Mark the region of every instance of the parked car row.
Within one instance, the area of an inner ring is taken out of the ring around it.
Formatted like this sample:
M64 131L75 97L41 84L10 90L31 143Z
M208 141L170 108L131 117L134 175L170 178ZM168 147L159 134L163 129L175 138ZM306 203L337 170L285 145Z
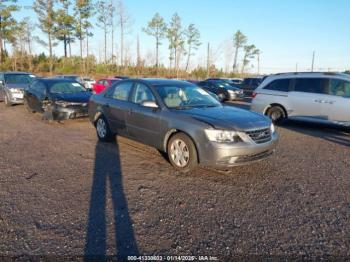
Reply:
M95 127L98 139L105 142L113 140L115 135L121 135L156 148L160 151L166 153L171 164L178 170L186 172L193 169L199 164L209 166L223 167L241 165L266 158L274 152L278 139L278 135L270 119L264 115L222 104L209 92L197 85L184 81L157 79L126 79L117 81L111 84L98 93L94 94L86 90L82 83L72 78L37 78L33 75L22 73L11 73L24 80L26 85L22 90L21 100L29 112L41 112L47 118L61 120L87 116ZM1 74L4 79L0 86L11 90L22 86L22 81L6 74ZM10 83L17 83L13 87Z

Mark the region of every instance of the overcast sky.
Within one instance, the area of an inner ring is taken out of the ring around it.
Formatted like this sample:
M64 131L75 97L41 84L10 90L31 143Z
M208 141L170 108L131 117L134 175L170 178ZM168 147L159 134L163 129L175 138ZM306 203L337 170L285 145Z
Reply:
M207 44L210 43L213 62L224 69L232 65L232 38L235 31L240 29L248 38L248 42L257 46L262 51L260 68L262 73L294 71L297 65L299 71L310 70L313 50L316 54L315 61L316 70L328 70L338 71L350 68L349 64L350 58L350 1L345 0L239 0L136 0L124 0L125 5L133 20L132 30L126 39L129 55L134 58L136 54L136 39L139 34L142 55L150 59L154 56L154 40L145 34L141 30L157 11L168 21L176 11L182 19L184 28L190 23L194 23L201 33L202 45L193 59L192 66L199 64L205 65ZM97 57L102 53L103 40L100 29L95 26L95 35L92 40L92 50ZM19 19L30 16L32 20L37 21L34 13L29 9L24 8L16 15ZM168 42L164 41L161 51L162 62L168 65ZM18 4L22 6L32 6L33 0L19 0ZM257 71L256 61L252 61L249 70L253 73ZM63 55L63 47L59 46L54 50L57 55ZM79 53L78 45L74 45L73 50L75 54ZM40 30L36 30L34 34L44 37ZM116 45L119 41L119 35L117 31ZM41 48L35 48L39 51L46 51Z

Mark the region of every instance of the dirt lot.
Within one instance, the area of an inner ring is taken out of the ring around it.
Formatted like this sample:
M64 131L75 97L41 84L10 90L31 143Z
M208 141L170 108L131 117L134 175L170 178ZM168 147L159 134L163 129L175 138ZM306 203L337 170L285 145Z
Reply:
M267 255L327 255L350 256L350 133L329 127L291 123L282 128L278 128L281 138L277 153L266 161L224 171L201 168L190 174L185 175L176 173L157 151L126 139L120 139L114 144L98 143L94 129L87 120L69 121L63 124L42 122L40 115L27 113L23 106L6 107L0 102L0 255L57 255L112 254L127 255L137 254L188 255L210 255L222 258L234 255L262 254Z

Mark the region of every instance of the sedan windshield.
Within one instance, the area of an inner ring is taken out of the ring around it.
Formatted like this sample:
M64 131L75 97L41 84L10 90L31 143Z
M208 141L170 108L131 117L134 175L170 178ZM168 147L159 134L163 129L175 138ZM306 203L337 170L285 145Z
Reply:
M75 82L61 81L58 82L52 83L50 87L50 93L59 94L70 94L82 92L86 92L86 89L79 83Z
M222 105L218 101L213 98L209 93L202 89L196 86L158 86L157 90L160 96L167 107L173 109L182 109L200 107L216 107Z
M5 77L5 82L8 84L28 84L32 83L35 78L35 76L34 75L24 74L5 74L4 79Z

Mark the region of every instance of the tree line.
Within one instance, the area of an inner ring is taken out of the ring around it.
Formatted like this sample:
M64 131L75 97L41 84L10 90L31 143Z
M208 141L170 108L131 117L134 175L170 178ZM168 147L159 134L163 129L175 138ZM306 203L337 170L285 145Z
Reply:
M0 55L1 69L40 71L51 73L102 73L117 72L135 75L185 76L204 77L209 75L214 76L228 75L209 61L210 52L206 53L207 66L198 65L194 66L192 59L202 44L200 32L193 22L184 27L180 16L176 13L167 22L158 12L153 16L141 31L154 39L155 62L151 64L145 57L141 58L139 37L137 36L136 51L136 58L134 62L126 53L126 46L125 39L133 26L133 19L122 0L34 0L33 5L28 7L20 7L15 0L0 0ZM259 65L260 51L252 44L248 44L247 38L239 29L232 37L233 56L231 76L235 75L244 74L249 63L256 57ZM103 52L99 61L90 49L92 39L95 35L97 28L101 30L103 37ZM20 21L16 20L14 14L22 9L29 8L33 10L37 19L35 24L30 17L26 17ZM160 46L166 42L168 46L168 64L166 65L161 62ZM79 55L72 55L72 43L79 44ZM63 56L58 58L55 54L60 42L63 49ZM34 43L46 49L48 54L33 49ZM32 34L37 26L41 32L40 37ZM119 50L116 50L116 41L119 45ZM242 59L239 65L240 52ZM11 53L7 47L11 46ZM115 34L119 31L119 37Z

